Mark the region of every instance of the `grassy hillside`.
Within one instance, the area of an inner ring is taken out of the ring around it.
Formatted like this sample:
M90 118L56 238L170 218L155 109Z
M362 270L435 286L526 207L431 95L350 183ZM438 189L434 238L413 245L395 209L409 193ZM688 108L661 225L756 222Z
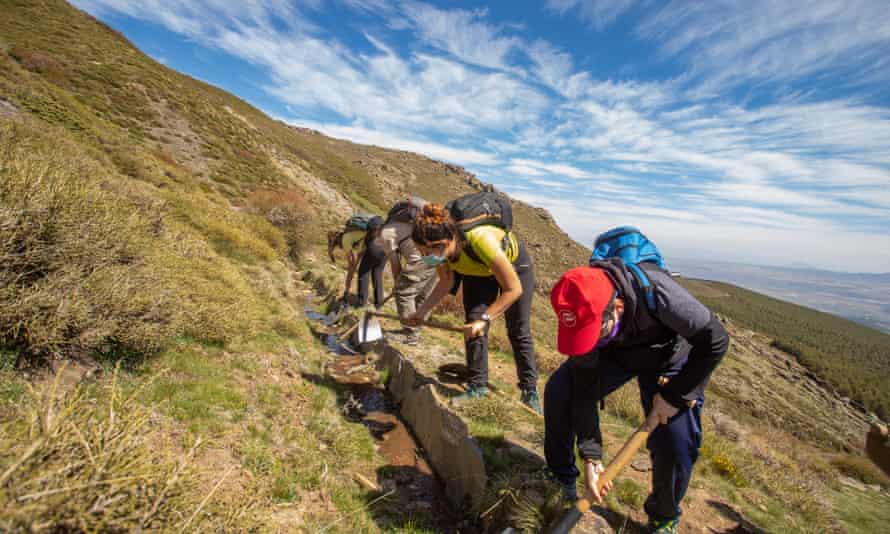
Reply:
M0 0L0 531L257 531L428 532L445 523L428 509L356 486L355 473L393 485L405 474L374 451L379 445L367 428L342 416L353 403L352 392L323 376L328 356L303 311L316 295L298 280L311 269L326 293L342 281L342 271L322 261L323 235L356 208L381 213L396 199L413 193L437 202L487 187L462 169L415 154L348 143L275 121L234 96L153 62L114 31L60 0ZM744 387L774 353L756 342L753 349L731 353L725 376L716 378L715 405L745 423L746 440L724 419L706 444L693 515L704 525L721 509L740 510L768 528L791 523L799 531L834 530L841 515L829 512L837 470L884 484L850 455L825 461L825 444L796 441L821 420L799 417L808 405L790 404L776 421L762 417ZM541 423L492 399L462 412L483 448L493 479L490 512L463 509L453 523L470 530L514 510L523 511L526 525L539 525L540 471L518 473L514 440L529 449L540 450ZM542 370L547 374L560 359L553 349L555 324L544 294L564 269L586 262L587 251L564 234L544 211L514 201L517 232L528 241L537 266L538 289L533 324ZM614 448L640 419L632 386L610 401L604 434ZM638 517L647 475L637 474L609 501L619 521ZM460 358L461 340L443 334L431 336L411 357L430 365ZM513 364L501 324L492 333L493 379L512 396ZM755 298L737 310L712 294L714 307L740 322L766 314L775 325L787 311ZM881 492L865 500L845 492L837 498L860 505L846 522L875 525L860 519L887 503ZM514 476L529 476L535 489L513 485ZM777 428L777 421L794 421L795 434ZM790 474L786 481L769 476L777 466ZM742 524L726 517L713 525Z
M772 337L774 346L798 358L804 365L838 389L845 395L858 400L885 420L890 416L890 391L887 386L890 381L890 335L839 317L776 299L726 283L694 281L688 284L689 288L707 305L715 311L730 317L747 327Z

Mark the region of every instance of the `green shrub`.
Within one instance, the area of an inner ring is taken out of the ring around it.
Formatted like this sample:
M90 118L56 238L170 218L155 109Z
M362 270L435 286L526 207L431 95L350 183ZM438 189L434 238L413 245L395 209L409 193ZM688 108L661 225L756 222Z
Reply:
M0 280L0 346L15 349L27 357L99 352L116 357L142 356L157 351L176 336L188 334L200 340L225 341L240 333L252 334L263 312L244 276L231 264L221 260L192 229L168 218L163 203L152 197L148 186L124 180L88 150L72 142L64 130L39 131L35 125L6 123L0 125ZM264 258L277 255L268 243L254 238L256 253ZM246 231L217 225L240 237L248 235Z

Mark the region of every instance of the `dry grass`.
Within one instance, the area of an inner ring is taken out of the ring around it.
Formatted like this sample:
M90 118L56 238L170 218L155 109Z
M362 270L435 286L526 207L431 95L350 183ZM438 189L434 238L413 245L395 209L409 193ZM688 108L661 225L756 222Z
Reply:
M96 353L131 357L154 353L176 336L189 335L201 340L225 341L239 334L252 335L264 312L247 279L234 265L220 259L195 230L168 215L177 208L153 197L148 189L137 183L124 182L96 155L75 144L60 130L41 131L29 124L5 123L0 127L0 298L0 345L14 348L26 356L38 357L77 353ZM280 233L259 217L236 214L241 220L214 219L221 209L210 210L206 200L199 214L192 216L209 225L201 228L226 251L236 250L260 259L276 258L285 246ZM182 202L199 198L182 195Z
M147 439L149 428L153 423L151 413L134 400L135 394L122 395L114 379L110 384L106 402L98 403L80 387L68 392L60 383L61 372L54 381L41 387L29 387L27 402L21 403L23 413L17 421L3 422L0 433L0 531L53 532L118 532L171 526L189 518L194 507L185 496L195 481L195 474L190 465L193 453L176 459L169 447Z

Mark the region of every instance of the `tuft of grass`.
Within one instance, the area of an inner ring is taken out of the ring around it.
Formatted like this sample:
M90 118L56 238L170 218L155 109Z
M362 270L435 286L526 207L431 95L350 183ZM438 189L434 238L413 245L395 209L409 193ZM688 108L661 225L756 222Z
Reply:
M633 380L627 383L606 397L605 402L606 411L636 426L640 425L643 420L643 413L640 398L639 388L637 382Z
M841 473L869 485L879 485L885 488L890 488L890 478L886 475L869 460L861 456L847 455L840 455L830 460L830 464Z
M28 390L29 401L22 404L21 420L29 423L3 422L0 429L0 531L119 531L150 530L180 524L192 506L185 494L195 482L195 472L191 467L190 456L177 460L169 448L146 438L152 416L150 412L134 401L135 392L123 397L114 379L108 387L107 402L97 404L79 387L67 392L60 382L61 372L53 382Z
M613 490L610 494L619 502L633 509L642 509L643 504L647 495L648 489L641 484L630 478L622 478L615 483Z

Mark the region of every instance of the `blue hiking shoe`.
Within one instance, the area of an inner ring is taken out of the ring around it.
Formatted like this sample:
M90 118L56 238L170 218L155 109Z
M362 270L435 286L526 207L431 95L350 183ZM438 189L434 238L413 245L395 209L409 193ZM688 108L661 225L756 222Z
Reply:
M450 402L455 405L459 405L467 401L475 399L479 399L487 396L489 392L488 388L485 386L478 386L470 384L465 392L451 398Z
M579 497L578 495L576 482L569 483L565 483L558 481L561 491L562 498L563 502L569 504L573 504L578 501Z
M677 534L679 531L679 517L667 520L656 520L650 519L648 526L648 531L652 534Z
M521 395L521 402L540 415L543 415L541 407L540 400L539 396L536 390L530 389L532 390L522 390Z

